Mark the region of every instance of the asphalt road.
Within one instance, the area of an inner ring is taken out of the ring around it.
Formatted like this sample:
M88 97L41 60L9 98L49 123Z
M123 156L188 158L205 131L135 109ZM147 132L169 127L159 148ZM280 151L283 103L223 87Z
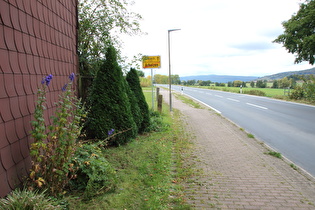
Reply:
M252 134L258 139L264 142L294 163L302 168L315 177L315 106L306 105L278 100L262 97L204 89L184 87L183 93L205 104L247 131ZM172 89L181 92L181 86L172 86ZM177 107L173 105L174 109ZM165 85L163 87L169 87Z

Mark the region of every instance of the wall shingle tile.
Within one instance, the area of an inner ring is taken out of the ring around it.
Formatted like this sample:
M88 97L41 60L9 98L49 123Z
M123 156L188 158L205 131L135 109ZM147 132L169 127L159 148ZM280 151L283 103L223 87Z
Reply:
M30 43L31 47L32 55L37 56L38 56L38 53L36 43L36 38L34 36L30 36Z
M16 142L11 145L11 154L12 158L15 163L16 164L23 160L23 157L21 153L20 145L19 141Z
M20 31L21 30L19 22L19 14L18 9L14 6L11 5L10 8L10 14L11 22L13 26L13 28Z
M30 39L29 35L25 34L21 34L23 35L23 42L24 50L26 54L30 54L32 53L30 43Z
M19 144L20 142L21 155L22 153L23 158L25 158L29 156L30 155L29 153L29 149L28 138L26 137L21 139L20 138Z
M18 97L19 105L22 116L26 116L26 115L30 114L28 110L27 97L26 95L22 95L24 96L20 96Z
M10 104L11 112L15 120L16 119L21 118L22 116L20 110L18 101L18 97L10 97Z
M26 54L22 53L19 53L18 56L19 67L21 71L22 75L28 74L29 73L27 63L27 59Z
M0 49L6 49L5 40L2 38L0 40ZM5 37L4 36L4 30L3 32L4 28L4 25L1 25L0 23L0 37ZM1 21L1 17L0 19Z
M27 15L26 18L26 22L29 35L34 36L33 20L33 17L31 15Z
M2 98L6 98L7 96L5 89L4 82L4 74L0 74L0 100Z
M11 150L9 145L5 147L0 150L0 155L2 163L3 166L5 170L7 170L14 166L15 163L14 162L11 155Z
M18 75L14 75L14 78L15 88L17 92L18 96L24 96L25 94L23 82L23 75L17 74Z
M31 87L30 80L30 75L23 75L23 79L24 89L27 95L33 94Z
M28 171L25 165L25 161L23 160L19 162L16 165L16 169L19 180L21 182L25 181L25 180L28 175Z
M41 73L39 57L38 56L34 56L34 64L36 75L40 75L43 73Z
M30 15L32 15L30 5L31 4L30 0L23 0L25 12Z
M12 28L7 27L5 28L4 29L4 38L7 48L8 49L12 51L16 51L14 36L14 32Z
M31 115L26 115L28 116L24 116L23 119L25 132L28 134L30 134L32 128L31 127L31 122L32 118ZM26 140L28 141L28 137Z
M3 22L3 24L9 27L13 27L12 26L10 15L9 3L4 1L1 1L0 4L0 10L1 18Z
M5 132L7 137L7 139L9 142L11 144L17 141L18 141L18 139L15 129L15 125L14 120L10 120L12 121L9 121L4 124L5 128Z
M5 77L5 78L4 82L6 91L8 96L10 97L14 97L18 95L17 94L15 90L14 81L14 75L12 74L7 74Z
M26 53L25 52L23 44L23 36L21 32L16 30L15 29L14 34L15 44L18 52L22 53Z
M9 143L7 139L5 134L5 130L4 126L0 126L0 149L1 149L9 145ZM1 164L0 162L0 166L1 168ZM0 168L0 172L1 174L1 170Z
M21 32L26 33L28 33L27 24L25 20L26 20L26 18L27 14L23 11L20 10L19 13L19 19L21 30Z
M7 178L7 174L4 172L5 173L0 173L0 197L4 197L8 194L7 193L11 191L10 187L9 187Z
M13 189L19 186L20 182L16 172L16 167L14 164L14 166L8 169L7 170L7 176L9 185L11 189Z
M17 7L17 5L16 0L8 0L8 2L16 7Z
M9 51L9 59L11 70L13 73L14 74L19 74L21 73L18 63L18 53L13 51Z
M34 59L32 55L28 54L26 55L27 59L28 70L30 75L34 75L35 74Z
M1 99L0 100L0 108L1 116L4 122L6 122L14 119L13 118L13 117L10 110L10 104L8 99L7 98L3 98Z

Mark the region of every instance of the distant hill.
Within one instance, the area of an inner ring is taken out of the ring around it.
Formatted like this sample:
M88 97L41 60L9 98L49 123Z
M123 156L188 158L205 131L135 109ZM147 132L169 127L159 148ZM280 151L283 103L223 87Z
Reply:
M302 75L315 74L315 68L313 68L305 70L297 71L284 72L271 75L258 78L258 80L274 80L281 79L288 76L293 75Z
M283 72L275 74L262 77L246 76L241 76L221 75L202 75L188 76L180 77L181 82L182 81L193 80L197 80L195 81L201 80L205 81L209 80L212 82L226 83L232 81L238 80L246 82L250 81L259 80L268 80L266 81L280 79L292 75L303 75L314 74L315 76L315 67L310 69L298 71Z
M205 81L209 80L212 82L226 83L232 81L238 80L246 82L248 81L257 80L258 78L259 77L249 76L239 76L221 75L197 75L195 76L188 76L180 77L181 82L182 81L193 80L197 80L195 81L201 80Z

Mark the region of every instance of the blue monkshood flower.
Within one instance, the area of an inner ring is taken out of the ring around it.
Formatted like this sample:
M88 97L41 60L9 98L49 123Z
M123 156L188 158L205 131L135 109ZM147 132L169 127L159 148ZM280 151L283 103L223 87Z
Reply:
M63 93L65 91L66 91L68 84L65 84L62 88Z
M75 74L73 73L72 72L69 76L70 81L73 82L74 78L75 78Z
M110 136L114 133L115 129L112 129L108 131L108 136Z
M44 78L43 79L41 83L41 84L45 84L45 82L47 86L49 86L51 79L52 81L53 76L54 75L50 74Z

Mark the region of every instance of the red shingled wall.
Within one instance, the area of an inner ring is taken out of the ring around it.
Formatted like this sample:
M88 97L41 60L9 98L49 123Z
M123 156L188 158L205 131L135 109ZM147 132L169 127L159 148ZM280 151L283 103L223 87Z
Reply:
M47 110L45 114L47 125L49 124L49 120L48 116L54 112L55 107L54 103L57 99L63 85L68 82L68 75L72 72L77 72L77 56L76 52L77 46L77 0L0 0L0 197L4 197L10 191L21 184L23 179L28 173L30 166L29 146L32 141L30 134L31 127L30 122L33 118L34 109L37 98L36 95L37 89L43 77L49 74L54 76L49 87Z

